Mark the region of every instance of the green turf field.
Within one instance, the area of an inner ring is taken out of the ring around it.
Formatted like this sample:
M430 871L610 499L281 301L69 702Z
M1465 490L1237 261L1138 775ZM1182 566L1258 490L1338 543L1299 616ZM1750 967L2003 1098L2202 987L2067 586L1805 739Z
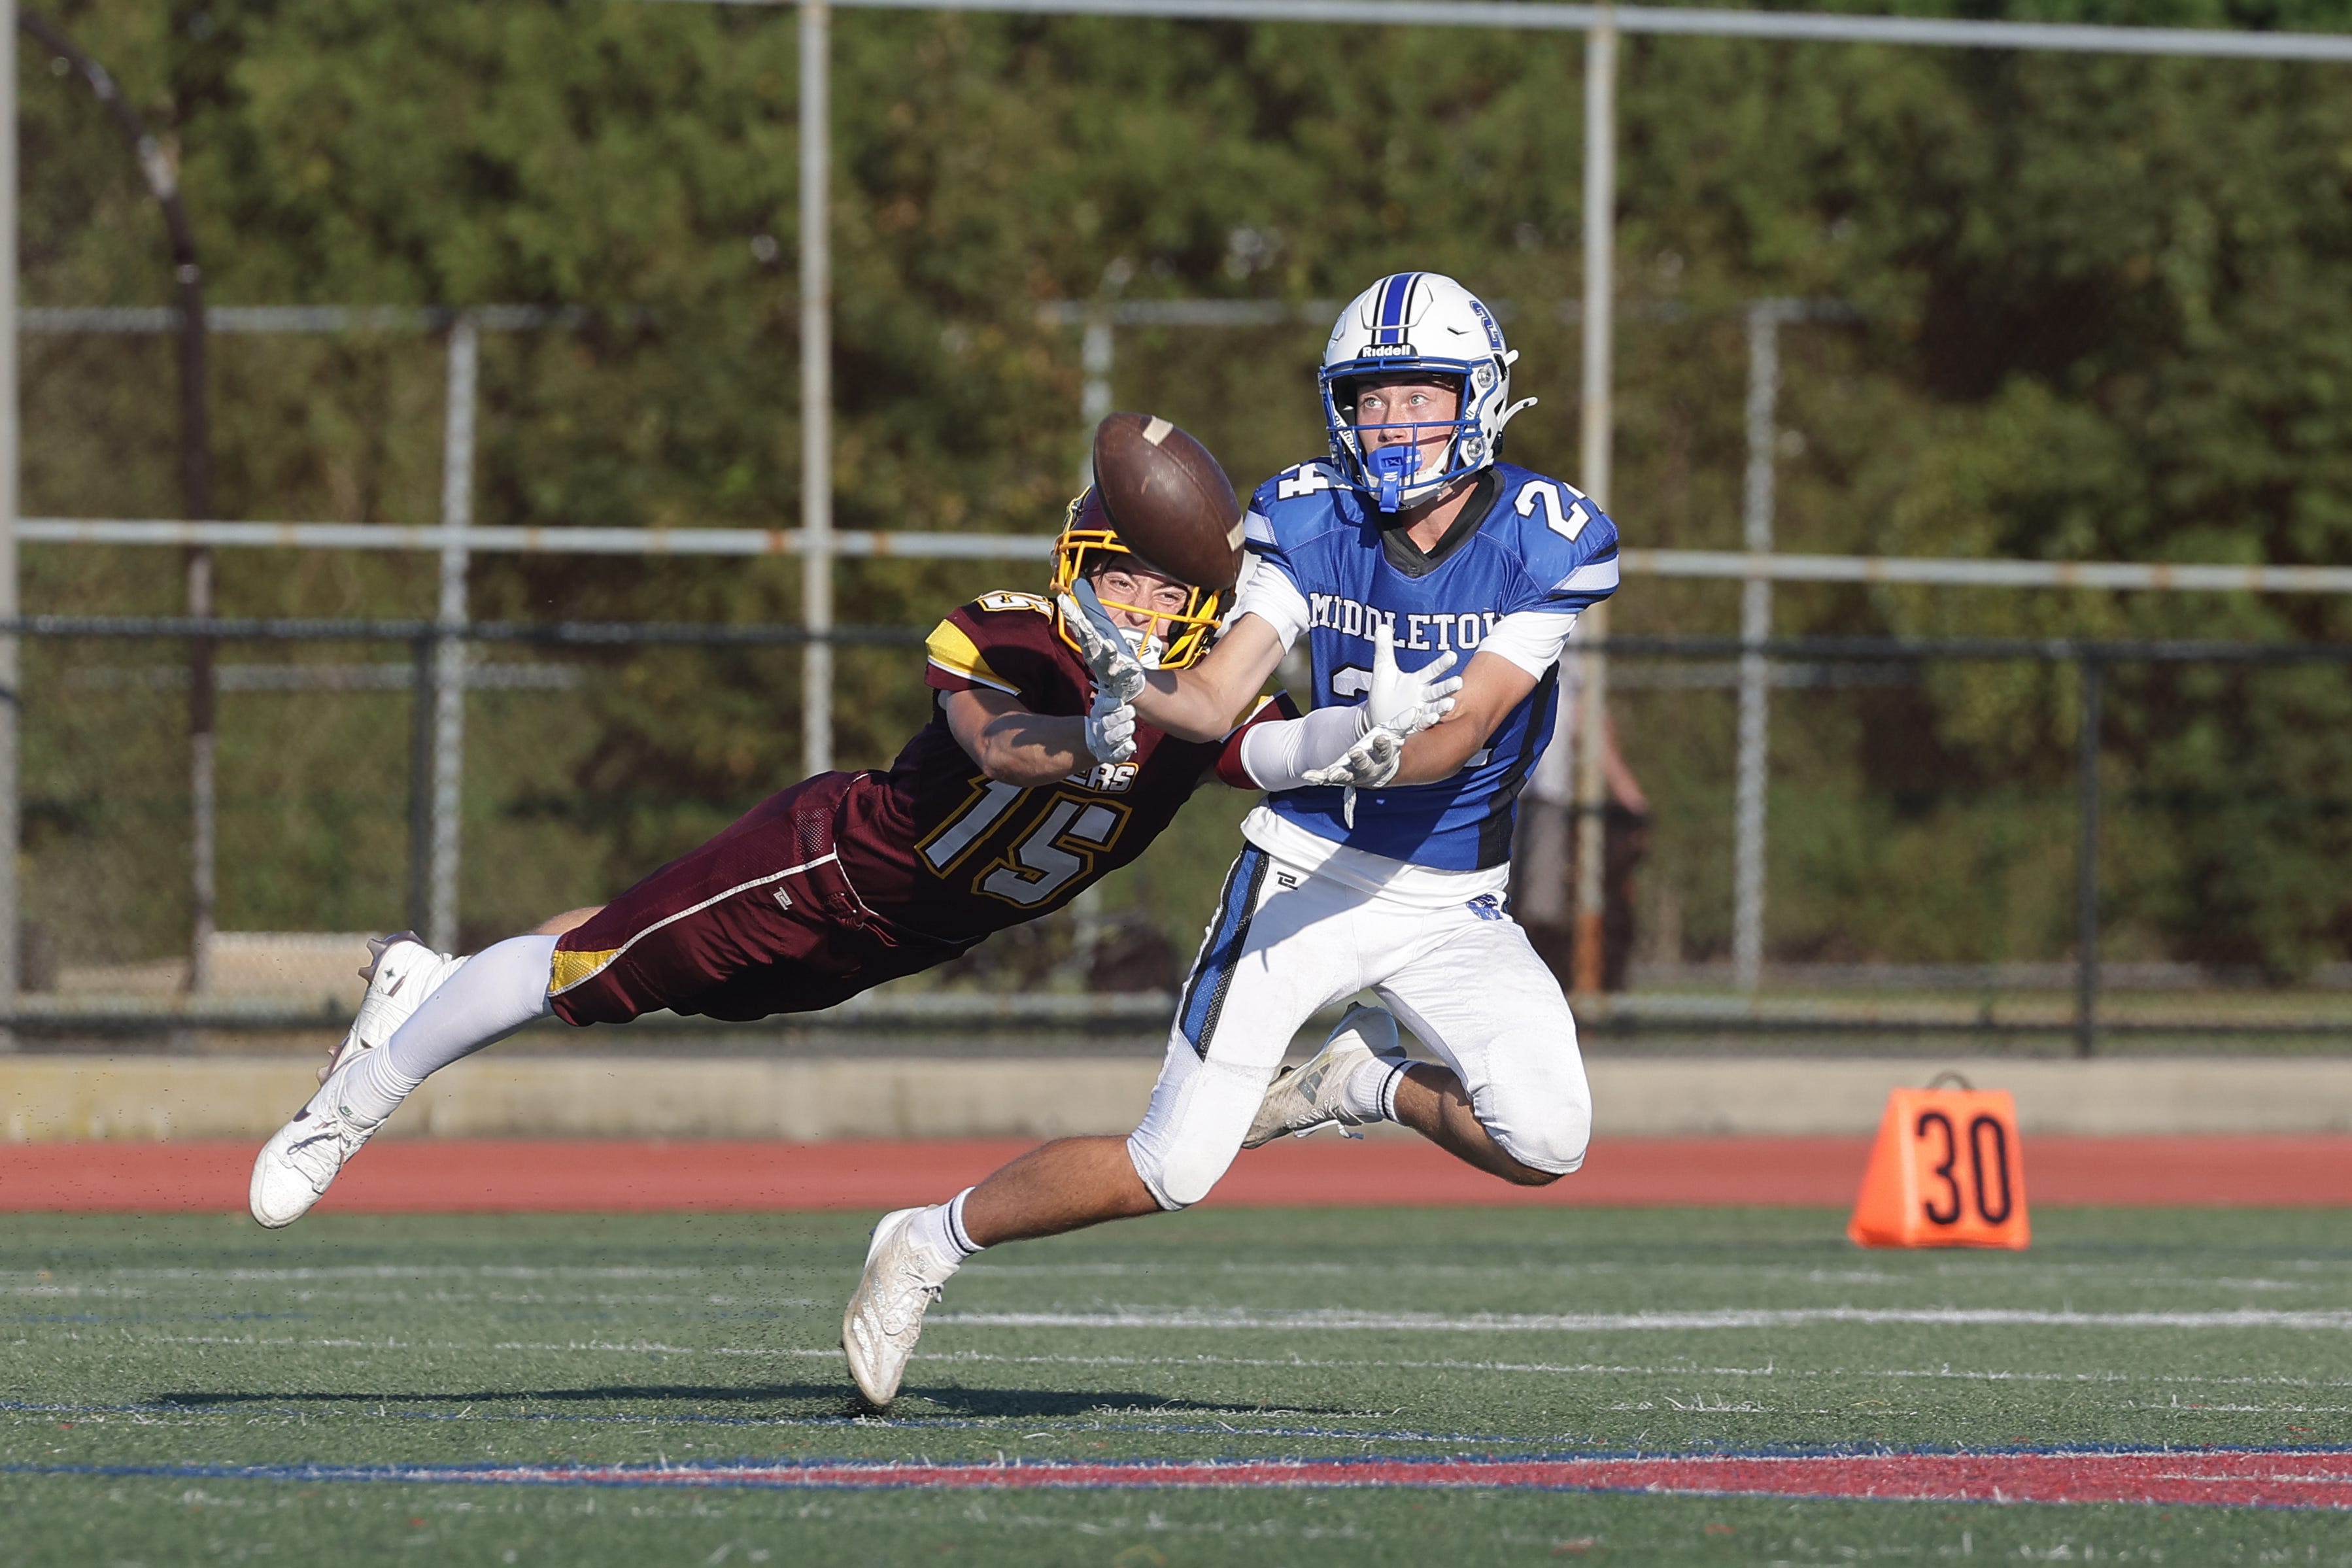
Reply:
M2030 1254L1859 1253L1823 1211L1513 1211L1196 1212L984 1256L952 1283L888 1422L856 1415L835 1340L867 1221L831 1215L313 1219L278 1236L229 1218L0 1218L8 1347L0 1365L0 1561L72 1563L289 1560L312 1547L345 1561L565 1563L865 1562L1158 1563L2010 1560L2352 1563L2352 1525L2342 1513L2229 1509L1830 1502L1465 1489L895 1491L568 1488L215 1477L191 1467L573 1462L650 1464L815 1457L1010 1460L1328 1455L1390 1458L1856 1445L2345 1445L2352 1434L2352 1217L2336 1213L2040 1212Z

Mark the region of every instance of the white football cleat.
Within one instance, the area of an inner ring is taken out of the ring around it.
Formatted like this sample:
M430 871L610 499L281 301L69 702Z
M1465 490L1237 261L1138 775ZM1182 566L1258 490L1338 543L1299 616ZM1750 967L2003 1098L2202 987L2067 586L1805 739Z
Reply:
M1286 1068L1268 1088L1242 1146L1257 1148L1286 1133L1300 1137L1327 1126L1339 1126L1348 1137L1360 1136L1349 1130L1380 1119L1358 1115L1346 1105L1346 1089L1355 1073L1373 1058L1401 1065L1410 1058L1400 1043L1396 1020L1385 1008L1360 1005L1348 1011L1316 1056L1296 1068Z
M347 1162L384 1122L362 1119L341 1104L341 1092L365 1057L355 1052L310 1102L267 1142L257 1158L249 1184L248 1205L252 1216L266 1228L280 1228L301 1217L322 1195Z
M367 1051L384 1045L423 1002L467 962L466 958L441 954L429 947L412 931L368 940L370 962L357 973L369 984L352 1026L317 1074L321 1086L332 1073Z
M887 1214L875 1226L862 1278L845 1312L841 1335L851 1374L861 1394L876 1410L886 1408L896 1396L906 1366L919 1338L924 1312L958 1266L917 1243L911 1234L912 1220L924 1209L909 1208Z
M384 1045L423 1002L467 961L434 952L410 931L369 940L370 963L358 973L370 983L351 1027L320 1072L321 1090L266 1143L257 1159L249 1184L248 1210L264 1227L279 1228L302 1216L322 1195L344 1164L383 1123L363 1120L341 1104L340 1088L368 1053Z

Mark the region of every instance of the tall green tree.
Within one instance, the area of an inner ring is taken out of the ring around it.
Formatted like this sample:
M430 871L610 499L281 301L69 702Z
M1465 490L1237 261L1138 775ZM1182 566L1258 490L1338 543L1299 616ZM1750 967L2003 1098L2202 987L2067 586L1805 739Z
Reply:
M1640 37L1627 42L1622 93L1620 450L1613 509L1635 544L1727 547L1738 538L1744 300L1772 294L1849 300L1857 324L1791 328L1780 536L1786 549L2297 563L2352 558L2350 103L2344 68ZM1514 305L1522 384L1544 400L1513 429L1513 457L1573 469L1577 335L1550 308L1579 290L1582 51L1574 35L847 12L834 17L838 520L844 527L1044 531L1057 520L1082 448L1076 341L1037 307L1101 295L1339 300L1396 267L1442 268ZM490 344L478 517L490 523L789 526L797 519L794 29L789 10L557 0L400 6L384 0L80 1L58 13L171 136L219 302L573 303L590 323ZM1788 956L2058 957L2068 938L2064 795L2076 699L2063 671L1952 667L1906 689L1788 694L1777 707L1773 942ZM2352 900L2341 890L2352 696L2335 674L2121 671L2111 709L2117 950L2301 970L2352 941ZM606 889L794 774L797 691L789 658L681 653L613 662L570 698L501 697L477 753L469 906L488 931ZM432 344L389 338L224 344L218 367L224 507L236 516L429 521L438 490L438 363ZM231 775L255 802L225 893L234 924L383 923L397 917L402 727L388 700L321 708L306 749L250 705L230 713ZM177 921L167 899L89 894L172 852L170 719L136 692L45 707L35 688L36 894L83 947L167 951ZM25 51L26 292L45 303L163 303L160 232L106 127ZM169 511L171 416L152 345L48 342L28 360L27 508L75 516ZM2331 600L1784 589L1779 630L2341 637L2347 610ZM1244 484L1320 449L1313 328L1122 337L1118 392L1202 433ZM1663 811L1652 886L1701 953L1727 940L1729 705L1716 692L1629 696L1626 742ZM799 599L793 564L546 558L482 562L475 598L482 615L792 620ZM431 602L420 562L253 555L226 565L230 610L416 614ZM174 571L135 552L34 553L29 591L44 608L168 608ZM844 567L845 617L911 626L1017 571L881 562ZM2349 6L2013 0L1966 14L2222 26L2352 26ZM858 652L844 659L843 753L874 764L926 710L905 656ZM1633 631L1730 630L1728 589L1633 580L1618 624ZM1206 891L1154 860L1178 927ZM58 678L122 655L45 650Z

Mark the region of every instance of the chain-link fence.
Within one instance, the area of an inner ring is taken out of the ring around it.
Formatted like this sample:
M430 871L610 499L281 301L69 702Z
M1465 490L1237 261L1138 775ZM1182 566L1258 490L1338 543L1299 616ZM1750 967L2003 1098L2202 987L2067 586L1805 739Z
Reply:
M1610 643L1616 728L1641 799L1611 807L1632 857L1612 854L1611 939L1627 989L1579 1006L1596 1045L1855 1047L1956 1037L2039 1051L2200 1047L2332 1048L2352 1037L2338 867L2352 847L2352 800L2336 751L2352 737L2352 647L2312 643L1625 637ZM458 816L460 930L468 946L526 929L557 910L600 901L797 777L797 626L42 616L12 623L26 651L26 1001L16 1024L26 1044L205 1029L317 1031L348 1002L360 934L415 924L428 902L437 650L461 645L467 742ZM1005 1029L1147 1038L1212 904L1246 797L1208 790L1160 843L1079 909L995 938L959 967L820 1025L996 1037ZM199 635L218 648L220 932L207 986L192 994L184 950L189 818L181 752L191 647ZM1732 963L1738 692L1743 658L1764 661L1777 711L1766 798L1765 962L1758 986L1739 987ZM929 716L916 627L849 626L834 640L877 733L909 734ZM1517 897L1538 946L1569 975L1569 934L1547 929L1532 876L1562 874L1523 858Z

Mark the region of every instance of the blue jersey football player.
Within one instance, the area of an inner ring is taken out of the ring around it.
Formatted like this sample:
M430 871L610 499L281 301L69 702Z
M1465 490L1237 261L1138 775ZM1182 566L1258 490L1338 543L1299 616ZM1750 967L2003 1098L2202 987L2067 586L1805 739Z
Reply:
M1206 1195L1239 1151L1285 1134L1393 1120L1505 1181L1543 1185L1580 1167L1591 1120L1573 1019L1556 981L1504 907L1516 802L1554 731L1559 656L1580 612L1618 585L1615 524L1570 483L1498 460L1504 427L1528 403L1510 400L1511 352L1490 310L1451 278L1403 272L1380 280L1345 309L1319 371L1330 457L1283 471L1256 490L1244 522L1250 560L1227 631L1206 657L1182 671L1146 671L1081 591L1063 603L1101 689L1130 700L1141 720L1185 739L1221 736L1301 637L1311 655L1313 712L1250 731L1240 762L1267 797L1243 824L1244 839L1181 1001L1149 1111L1132 1137L1060 1140L1034 1151L946 1205L891 1214L879 1224L843 1331L854 1378L876 1405L894 1396L927 1305L961 1260L982 1247L1191 1205ZM1385 1006L1353 1008L1309 1063L1276 1077L1290 1041L1312 1014L1370 989ZM1400 1018L1439 1060L1414 1061L1399 1046Z

